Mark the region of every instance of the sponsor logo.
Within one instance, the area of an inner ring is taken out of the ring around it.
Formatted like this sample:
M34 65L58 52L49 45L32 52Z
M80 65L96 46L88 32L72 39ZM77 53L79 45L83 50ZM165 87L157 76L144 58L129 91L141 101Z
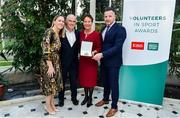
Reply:
M144 42L131 42L131 49L140 50L144 50Z
M157 51L159 46L159 43L152 42L148 42L148 45L147 50Z

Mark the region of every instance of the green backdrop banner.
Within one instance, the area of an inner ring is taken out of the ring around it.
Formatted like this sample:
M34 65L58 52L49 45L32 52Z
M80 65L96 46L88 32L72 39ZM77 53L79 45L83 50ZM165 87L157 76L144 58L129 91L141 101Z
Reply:
M123 21L122 23L125 27L127 31L127 38L123 46L123 66L121 69L120 73L119 86L120 94L119 99L125 99L134 101L147 103L159 105L162 105L164 91L167 74L167 69L171 40L173 22L175 6L175 0L124 0L123 15Z
M144 66L124 66L121 68L120 75L120 82L119 80L120 88L120 97L121 99L125 99L142 102L148 103L161 105L164 91L165 83L167 76L166 77L167 69L167 65L168 61L165 61L165 62L157 64Z

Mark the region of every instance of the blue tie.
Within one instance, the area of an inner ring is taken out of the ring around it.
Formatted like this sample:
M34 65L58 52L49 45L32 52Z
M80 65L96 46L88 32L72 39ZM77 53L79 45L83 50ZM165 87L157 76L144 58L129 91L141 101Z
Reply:
M106 31L104 36L104 40L105 39L108 33L110 26L108 24L106 27Z

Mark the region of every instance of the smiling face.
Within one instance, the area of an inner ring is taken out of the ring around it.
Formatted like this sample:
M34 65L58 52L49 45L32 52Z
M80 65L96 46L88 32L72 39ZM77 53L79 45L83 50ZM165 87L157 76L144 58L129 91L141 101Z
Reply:
M85 17L83 21L83 25L85 30L90 30L92 27L92 23L93 23L91 18L89 17Z
M115 13L111 10L107 11L105 11L104 14L104 20L106 25L110 25L114 22L116 18Z
M53 21L54 27L55 27L59 30L63 29L64 25L64 20L65 20L63 16L59 16Z
M75 28L76 24L76 16L72 15L68 15L70 16L67 16L66 23L66 28L71 31Z

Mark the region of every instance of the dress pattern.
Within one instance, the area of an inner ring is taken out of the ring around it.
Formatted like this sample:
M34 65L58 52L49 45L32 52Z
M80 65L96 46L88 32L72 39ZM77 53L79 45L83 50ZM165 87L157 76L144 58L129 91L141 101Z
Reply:
M40 65L41 79L41 85L42 91L45 96L51 95L55 95L55 94L63 89L63 84L61 72L60 54L61 43L59 37L54 31L52 28L48 28L50 29L47 29L44 35L43 40L41 44L43 54ZM47 60L51 61L55 71L55 73L53 77L49 77L47 74L48 68L48 66L46 62Z

